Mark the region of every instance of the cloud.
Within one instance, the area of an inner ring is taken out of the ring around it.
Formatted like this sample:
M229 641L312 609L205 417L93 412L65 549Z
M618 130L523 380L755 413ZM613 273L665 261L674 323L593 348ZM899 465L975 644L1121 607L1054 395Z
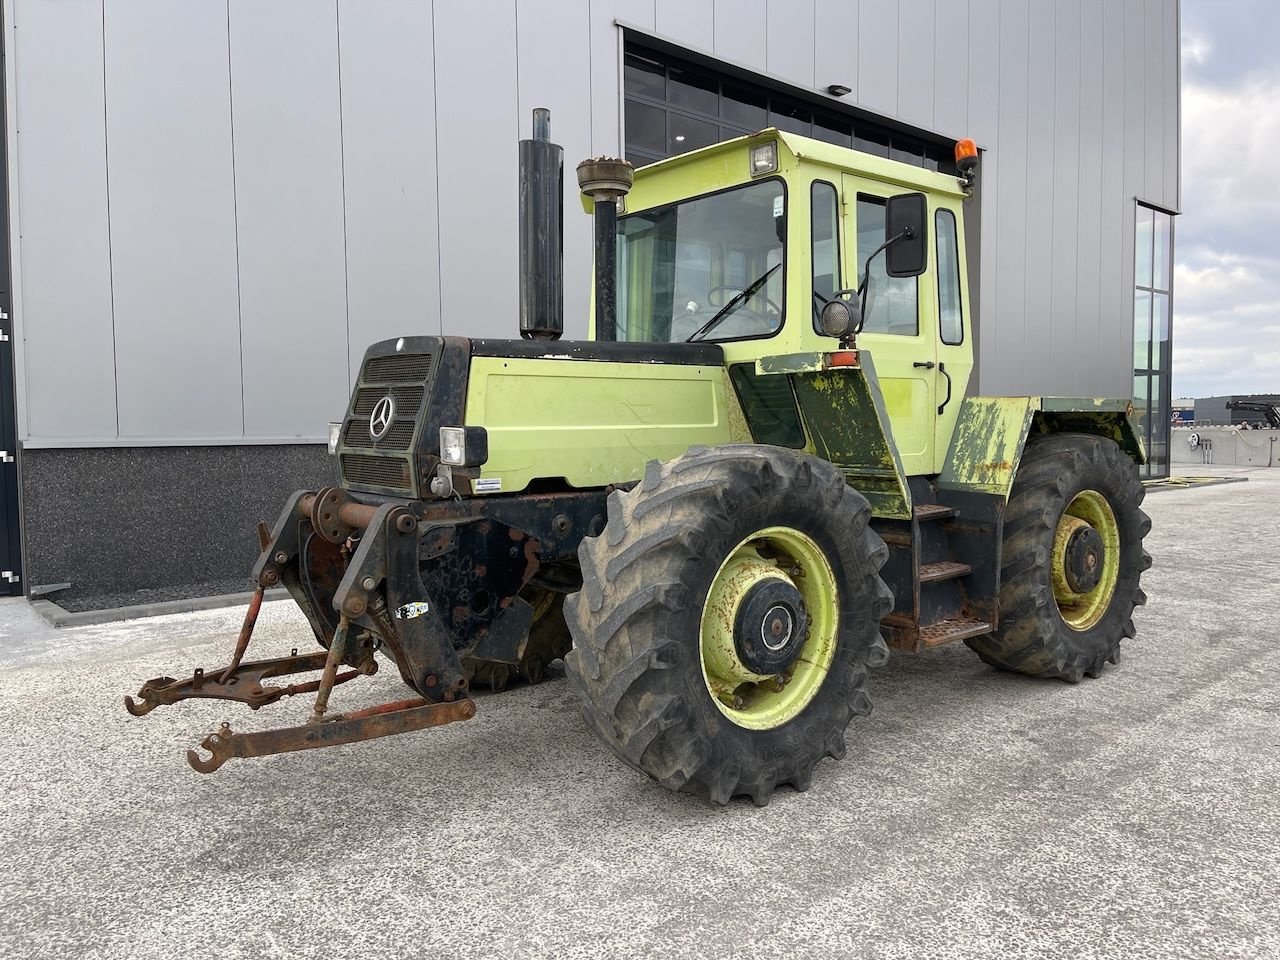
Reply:
M1280 24L1273 5L1259 0L1188 0L1184 8L1182 119L1183 216L1178 221L1175 253L1173 391L1177 397L1280 392L1280 192L1275 185L1275 158L1280 155L1280 70L1270 43L1260 43L1260 23Z

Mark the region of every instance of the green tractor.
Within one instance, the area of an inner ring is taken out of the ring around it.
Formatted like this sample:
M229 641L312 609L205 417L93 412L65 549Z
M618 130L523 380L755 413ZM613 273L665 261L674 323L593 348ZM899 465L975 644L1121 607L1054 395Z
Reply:
M229 666L148 681L126 705L134 715L195 696L236 700L256 708L293 694L316 694L309 722L273 730L234 733L226 723L187 758L206 773L228 760L369 739L472 717L471 688L537 680L560 657L591 729L625 762L668 786L722 803L744 793L763 805L781 783L805 791L821 758L843 756L850 718L869 713L868 670L884 663L890 646L910 653L958 640L997 668L1074 682L1118 661L1149 561L1137 468L1145 456L1126 400L971 396L974 356L963 222L978 163L971 141L957 144L957 175L942 174L770 129L641 168L601 157L578 166L585 207L595 215L596 276L589 340L564 342L560 261L563 163L540 110L533 139L521 141L521 340L408 336L369 347L343 423L334 427L340 485L293 493L273 528L261 523L255 594ZM264 590L285 586L309 621L321 649L278 659L243 661ZM377 652L394 662L412 698L346 713L329 711L332 688L378 668ZM322 674L306 683L271 682L306 670Z

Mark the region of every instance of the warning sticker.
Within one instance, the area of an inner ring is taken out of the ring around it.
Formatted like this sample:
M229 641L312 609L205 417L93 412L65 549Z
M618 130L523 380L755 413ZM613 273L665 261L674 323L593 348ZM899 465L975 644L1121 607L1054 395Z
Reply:
M395 611L396 618L410 620L424 615L429 612L429 604L425 601L413 602L398 607Z

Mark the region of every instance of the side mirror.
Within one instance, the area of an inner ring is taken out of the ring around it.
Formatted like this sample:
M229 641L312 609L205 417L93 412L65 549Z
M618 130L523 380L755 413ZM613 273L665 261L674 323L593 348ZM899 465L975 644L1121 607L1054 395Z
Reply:
M888 276L898 278L919 276L925 271L927 263L927 203L924 193L913 193L894 196L887 200L885 227L886 251L886 272Z

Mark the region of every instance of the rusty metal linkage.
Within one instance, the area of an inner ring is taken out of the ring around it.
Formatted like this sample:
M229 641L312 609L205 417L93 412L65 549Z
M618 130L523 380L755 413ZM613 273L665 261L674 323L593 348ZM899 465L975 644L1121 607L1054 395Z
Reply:
M224 699L242 702L255 709L285 697L319 691L323 681L319 679L285 686L263 685L262 680L324 669L329 656L324 650L318 652L233 665L223 670L206 671L197 667L190 679L178 680L165 676L146 681L138 693L139 702L126 695L124 699L126 708L134 717L140 717L160 705L168 705L192 698ZM361 674L355 669L335 675L330 685L346 682Z
M227 723L201 741L201 746L212 755L206 759L194 750L187 750L187 760L197 772L210 773L232 758L250 758L356 742L442 725L471 718L475 713L475 702L467 698L452 702L431 703L421 699L410 699L336 715L329 719L295 727L247 733L233 733Z

